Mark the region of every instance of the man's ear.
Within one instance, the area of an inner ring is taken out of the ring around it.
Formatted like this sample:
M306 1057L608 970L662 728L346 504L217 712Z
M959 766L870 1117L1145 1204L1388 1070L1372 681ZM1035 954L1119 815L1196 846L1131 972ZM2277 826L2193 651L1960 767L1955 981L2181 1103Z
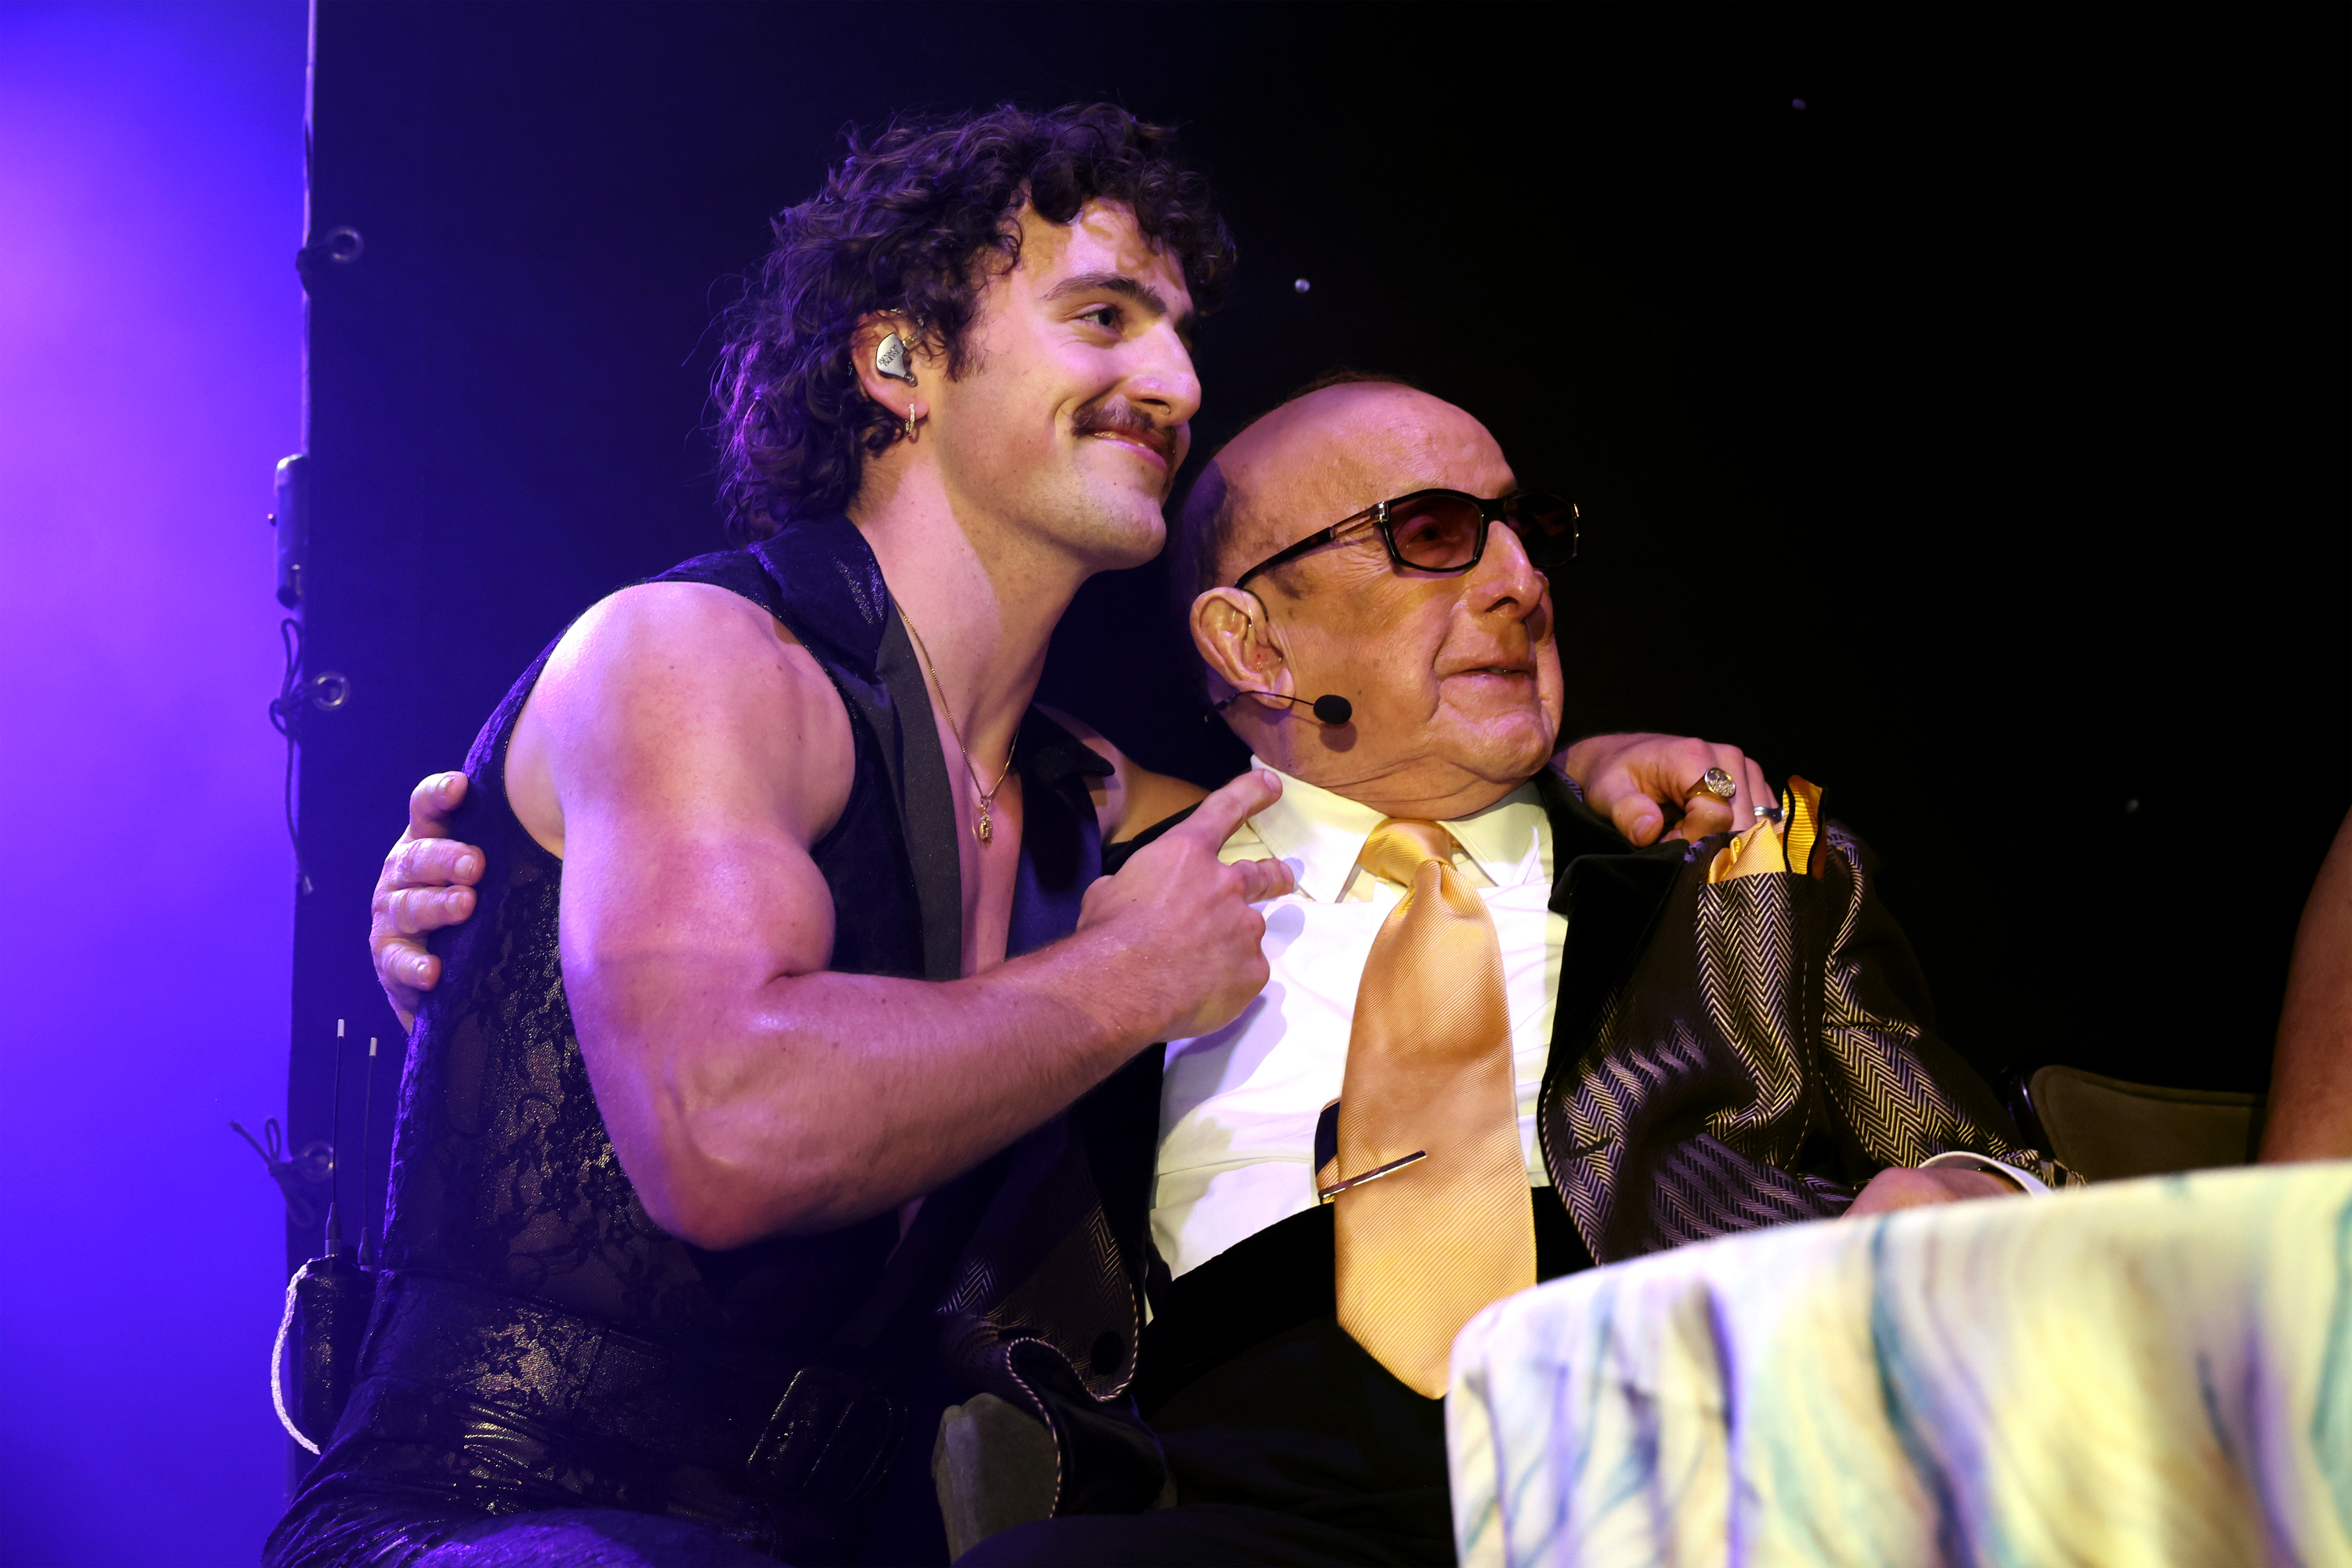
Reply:
M865 314L853 334L849 350L862 392L870 399L903 421L912 413L919 418L928 410L929 401L921 389L930 375L941 374L940 362L925 336L907 315L888 311ZM895 333L902 344L898 363L915 376L913 385L898 376L884 374L876 363L883 342Z
M1291 696L1292 680L1285 654L1256 598L1244 590L1221 585L1200 594L1192 605L1190 625L1196 649L1212 675L1232 691L1268 691Z

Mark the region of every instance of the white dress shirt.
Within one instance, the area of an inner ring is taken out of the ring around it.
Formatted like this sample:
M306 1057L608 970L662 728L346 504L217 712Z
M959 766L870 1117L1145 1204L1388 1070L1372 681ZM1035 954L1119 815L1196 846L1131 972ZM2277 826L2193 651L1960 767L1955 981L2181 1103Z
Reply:
M1317 1206L1313 1140L1322 1109L1340 1094L1357 987L1375 934L1404 890L1354 865L1382 813L1284 774L1282 798L1236 830L1222 849L1223 860L1277 857L1293 869L1297 891L1262 903L1270 979L1264 992L1222 1031L1169 1044L1152 1214L1154 1241L1171 1275L1181 1276L1264 1228ZM1460 845L1454 863L1488 904L1501 947L1522 1141L1531 1185L1549 1185L1535 1132L1534 1110L1548 1055L1566 922L1548 909L1553 875L1549 819L1530 784L1475 816L1444 824Z

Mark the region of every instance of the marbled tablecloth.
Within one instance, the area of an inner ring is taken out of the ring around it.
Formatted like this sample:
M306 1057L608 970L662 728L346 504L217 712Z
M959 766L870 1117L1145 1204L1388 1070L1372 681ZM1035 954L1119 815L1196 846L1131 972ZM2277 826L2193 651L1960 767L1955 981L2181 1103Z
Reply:
M1447 1412L1457 1539L1464 1565L1924 1564L2215 1568L2231 1564L2352 1564L2352 1162L2218 1171L2100 1185L2044 1199L1990 1200L1780 1228L1697 1245L1566 1279L1496 1303L1470 1322L1454 1343Z

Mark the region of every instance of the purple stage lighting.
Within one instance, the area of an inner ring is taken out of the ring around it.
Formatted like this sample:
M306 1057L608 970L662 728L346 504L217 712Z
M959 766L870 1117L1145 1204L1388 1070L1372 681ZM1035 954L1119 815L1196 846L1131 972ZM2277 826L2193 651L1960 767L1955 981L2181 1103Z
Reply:
M0 9L0 800L14 842L0 939L11 981L0 1021L0 1189L8 1194L11 1238L0 1279L0 1557L14 1563L251 1563L282 1502L287 1451L270 1408L264 1371L283 1280L282 1203L227 1121L254 1124L284 1110L292 864L278 808L283 750L265 714L279 668L269 526L272 463L299 445L300 292L290 258L301 237L304 7L298 0L239 4L37 4Z

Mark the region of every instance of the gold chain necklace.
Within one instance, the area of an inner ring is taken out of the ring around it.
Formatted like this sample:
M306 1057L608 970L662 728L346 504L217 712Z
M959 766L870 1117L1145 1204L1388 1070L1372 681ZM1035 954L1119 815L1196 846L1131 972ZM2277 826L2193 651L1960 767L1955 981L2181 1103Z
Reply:
M940 700L942 713L946 718L963 760L977 799L977 821L971 829L977 840L984 846L992 840L992 808L996 796L1009 774L1017 743L1017 732L1008 748L1005 764L993 786L982 786L971 763L971 754L954 718L950 702L918 630L902 605L898 607Z

